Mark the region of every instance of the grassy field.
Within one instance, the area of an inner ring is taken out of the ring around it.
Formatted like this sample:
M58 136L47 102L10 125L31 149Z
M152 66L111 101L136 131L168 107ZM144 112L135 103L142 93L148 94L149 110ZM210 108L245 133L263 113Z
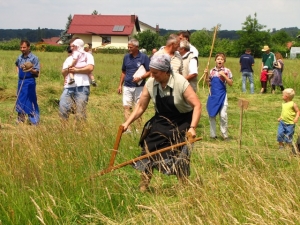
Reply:
M167 177L156 172L152 181L149 192L143 193L138 192L139 173L129 166L91 180L90 176L107 167L114 144L119 125L123 123L123 111L121 103L121 96L117 94L122 59L122 55L94 55L96 64L94 73L99 84L97 88L92 87L88 109L88 121L83 124L76 124L72 115L67 125L62 126L59 116L56 102L63 89L63 79L60 73L66 53L36 53L41 63L41 75L37 80L38 101L41 113L41 122L39 126L15 125L16 114L13 110L16 99L17 77L14 62L20 52L0 51L0 188L0 224L162 224L300 224L300 158L291 154L289 149L279 152L276 140L277 127L282 103L280 90L273 94L259 95L260 85L259 81L261 60L256 58L255 71L255 82L256 94L242 94L238 58L227 58L226 66L233 71L234 85L228 88L229 104L229 131L232 141L210 140L208 116L205 107L208 91L201 89L198 94L203 106L202 116L197 128L197 134L204 139L196 143L192 154L191 175L189 185L185 186L180 185L174 176ZM134 132L131 136L123 134L115 164L121 163L138 156L140 150L137 144L140 136ZM284 86L296 89L295 101L300 105L300 78L298 72L299 60L285 60ZM242 146L239 146L239 129L241 110L238 105L239 98L249 100L249 108L243 112ZM207 65L207 58L200 58L199 76ZM150 118L154 111L152 104L143 117L144 122ZM300 133L297 125L295 137ZM210 68L215 63L211 59Z

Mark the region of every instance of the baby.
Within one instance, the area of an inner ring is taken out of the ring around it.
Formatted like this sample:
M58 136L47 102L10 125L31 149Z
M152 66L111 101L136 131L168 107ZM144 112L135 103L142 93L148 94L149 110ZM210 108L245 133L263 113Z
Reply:
M84 46L84 42L80 39L76 39L71 46L72 50L72 54L73 60L71 65L69 65L69 68L73 67L78 68L82 68L86 66L87 66L87 57L86 53L83 48ZM69 73L69 77L70 77L68 84L72 84L75 82L73 73Z

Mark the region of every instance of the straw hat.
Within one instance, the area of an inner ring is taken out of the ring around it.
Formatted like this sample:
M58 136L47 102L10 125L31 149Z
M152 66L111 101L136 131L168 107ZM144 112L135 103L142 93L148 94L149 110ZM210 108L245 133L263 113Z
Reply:
M262 50L262 51L266 51L270 50L269 46L265 45Z
M22 66L22 68L23 72L27 72L31 70L33 68L33 64L32 63L28 61L29 62L25 62Z

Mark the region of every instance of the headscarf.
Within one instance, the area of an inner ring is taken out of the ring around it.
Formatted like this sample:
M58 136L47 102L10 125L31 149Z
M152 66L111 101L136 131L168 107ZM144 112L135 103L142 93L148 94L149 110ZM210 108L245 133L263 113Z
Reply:
M170 63L171 59L169 55L167 54L154 54L151 58L151 59L149 67L162 71L172 72L171 71L171 65Z
M76 46L77 46L77 51L82 52L84 52L84 47L83 49L84 45L84 44L83 40L79 39L75 39L77 40L74 40L72 44Z

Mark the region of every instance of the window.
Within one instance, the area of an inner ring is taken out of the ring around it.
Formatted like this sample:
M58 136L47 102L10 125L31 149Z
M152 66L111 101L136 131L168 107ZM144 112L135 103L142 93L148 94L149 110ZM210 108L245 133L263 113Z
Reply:
M113 28L113 32L123 32L125 26L123 25L115 25Z
M108 44L111 43L111 36L102 36L102 45Z

